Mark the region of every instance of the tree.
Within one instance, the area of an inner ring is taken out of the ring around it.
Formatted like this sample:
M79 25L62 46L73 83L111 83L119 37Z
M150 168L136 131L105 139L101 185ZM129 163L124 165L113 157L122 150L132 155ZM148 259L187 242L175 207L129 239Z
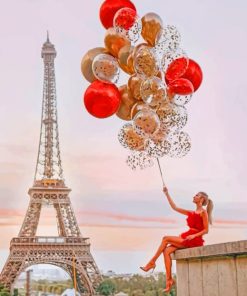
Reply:
M108 296L113 294L116 290L116 286L114 282L111 280L109 279L102 281L97 290L101 295Z
M6 288L2 288L0 291L0 296L10 296L11 295L9 290Z

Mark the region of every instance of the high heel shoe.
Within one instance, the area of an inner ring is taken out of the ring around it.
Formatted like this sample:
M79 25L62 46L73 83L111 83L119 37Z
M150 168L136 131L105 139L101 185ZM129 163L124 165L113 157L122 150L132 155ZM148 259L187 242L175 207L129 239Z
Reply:
M164 290L165 293L169 293L172 287L175 283L175 280L172 278L168 280L166 286L166 288Z
M155 262L149 262L146 266L142 267L139 268L146 272L150 270L151 269L152 269L152 273L153 272L156 266Z

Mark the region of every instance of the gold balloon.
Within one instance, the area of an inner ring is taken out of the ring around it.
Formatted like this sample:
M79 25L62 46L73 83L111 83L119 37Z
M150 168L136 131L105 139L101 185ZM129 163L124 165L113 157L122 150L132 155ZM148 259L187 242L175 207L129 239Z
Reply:
M138 51L142 48L146 47L150 47L149 44L145 43L142 43L138 44L138 45L134 47L132 54L133 58L134 59Z
M129 74L133 74L135 71L134 72L133 59L132 55L133 49L133 47L128 45L127 45L123 47L122 47L119 52L118 57L118 61L121 68L123 70L127 73Z
M99 47L89 50L82 59L81 64L81 71L86 80L90 81L88 82L92 82L96 79L93 73L92 68L92 64L95 57L100 54L105 53L107 52L105 48Z
M125 37L117 33L114 28L109 28L106 32L105 38L104 41L106 49L110 52L113 56L118 57L119 52L121 48L127 45L131 45L130 41Z
M155 43L156 37L158 33L163 26L163 24L162 20L157 14L153 13L148 13L142 17L142 30L141 34L143 38L146 42L152 46L155 46Z
M127 85L122 85L124 86L119 87L119 89L121 96L121 103L117 113L116 114L120 119L128 121L132 119L131 116L131 111L133 106L136 102L136 99L133 98L127 88Z
M141 85L143 81L140 76L139 76L135 74L130 77L128 81L128 88L133 97L138 100L142 100L141 94L140 91L141 89Z

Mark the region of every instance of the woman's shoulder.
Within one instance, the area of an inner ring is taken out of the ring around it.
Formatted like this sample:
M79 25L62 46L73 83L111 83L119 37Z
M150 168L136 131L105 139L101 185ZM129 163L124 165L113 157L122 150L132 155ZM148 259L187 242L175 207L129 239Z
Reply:
M192 215L196 212L192 210L188 210L187 213L188 216Z

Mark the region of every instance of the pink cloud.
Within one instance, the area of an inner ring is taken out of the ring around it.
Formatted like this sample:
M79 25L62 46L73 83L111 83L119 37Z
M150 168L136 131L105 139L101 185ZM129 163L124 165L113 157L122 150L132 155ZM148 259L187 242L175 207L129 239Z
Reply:
M160 217L155 217L137 216L112 212L100 211L77 211L76 215L81 226L104 227L123 228L121 227L134 228L163 228L162 224L165 224L171 228L182 225L179 219L168 218ZM0 226L15 225L21 225L26 211L11 209L0 209ZM214 221L214 227L229 226L240 226L247 225L247 220L236 220L215 218ZM52 211L46 212L46 220L41 221L46 225L51 225L54 221L54 216ZM114 222L138 222L134 224L124 225ZM84 219L85 215L87 217L91 217L90 222L88 222L88 218ZM143 222L143 224L137 223L139 222Z

